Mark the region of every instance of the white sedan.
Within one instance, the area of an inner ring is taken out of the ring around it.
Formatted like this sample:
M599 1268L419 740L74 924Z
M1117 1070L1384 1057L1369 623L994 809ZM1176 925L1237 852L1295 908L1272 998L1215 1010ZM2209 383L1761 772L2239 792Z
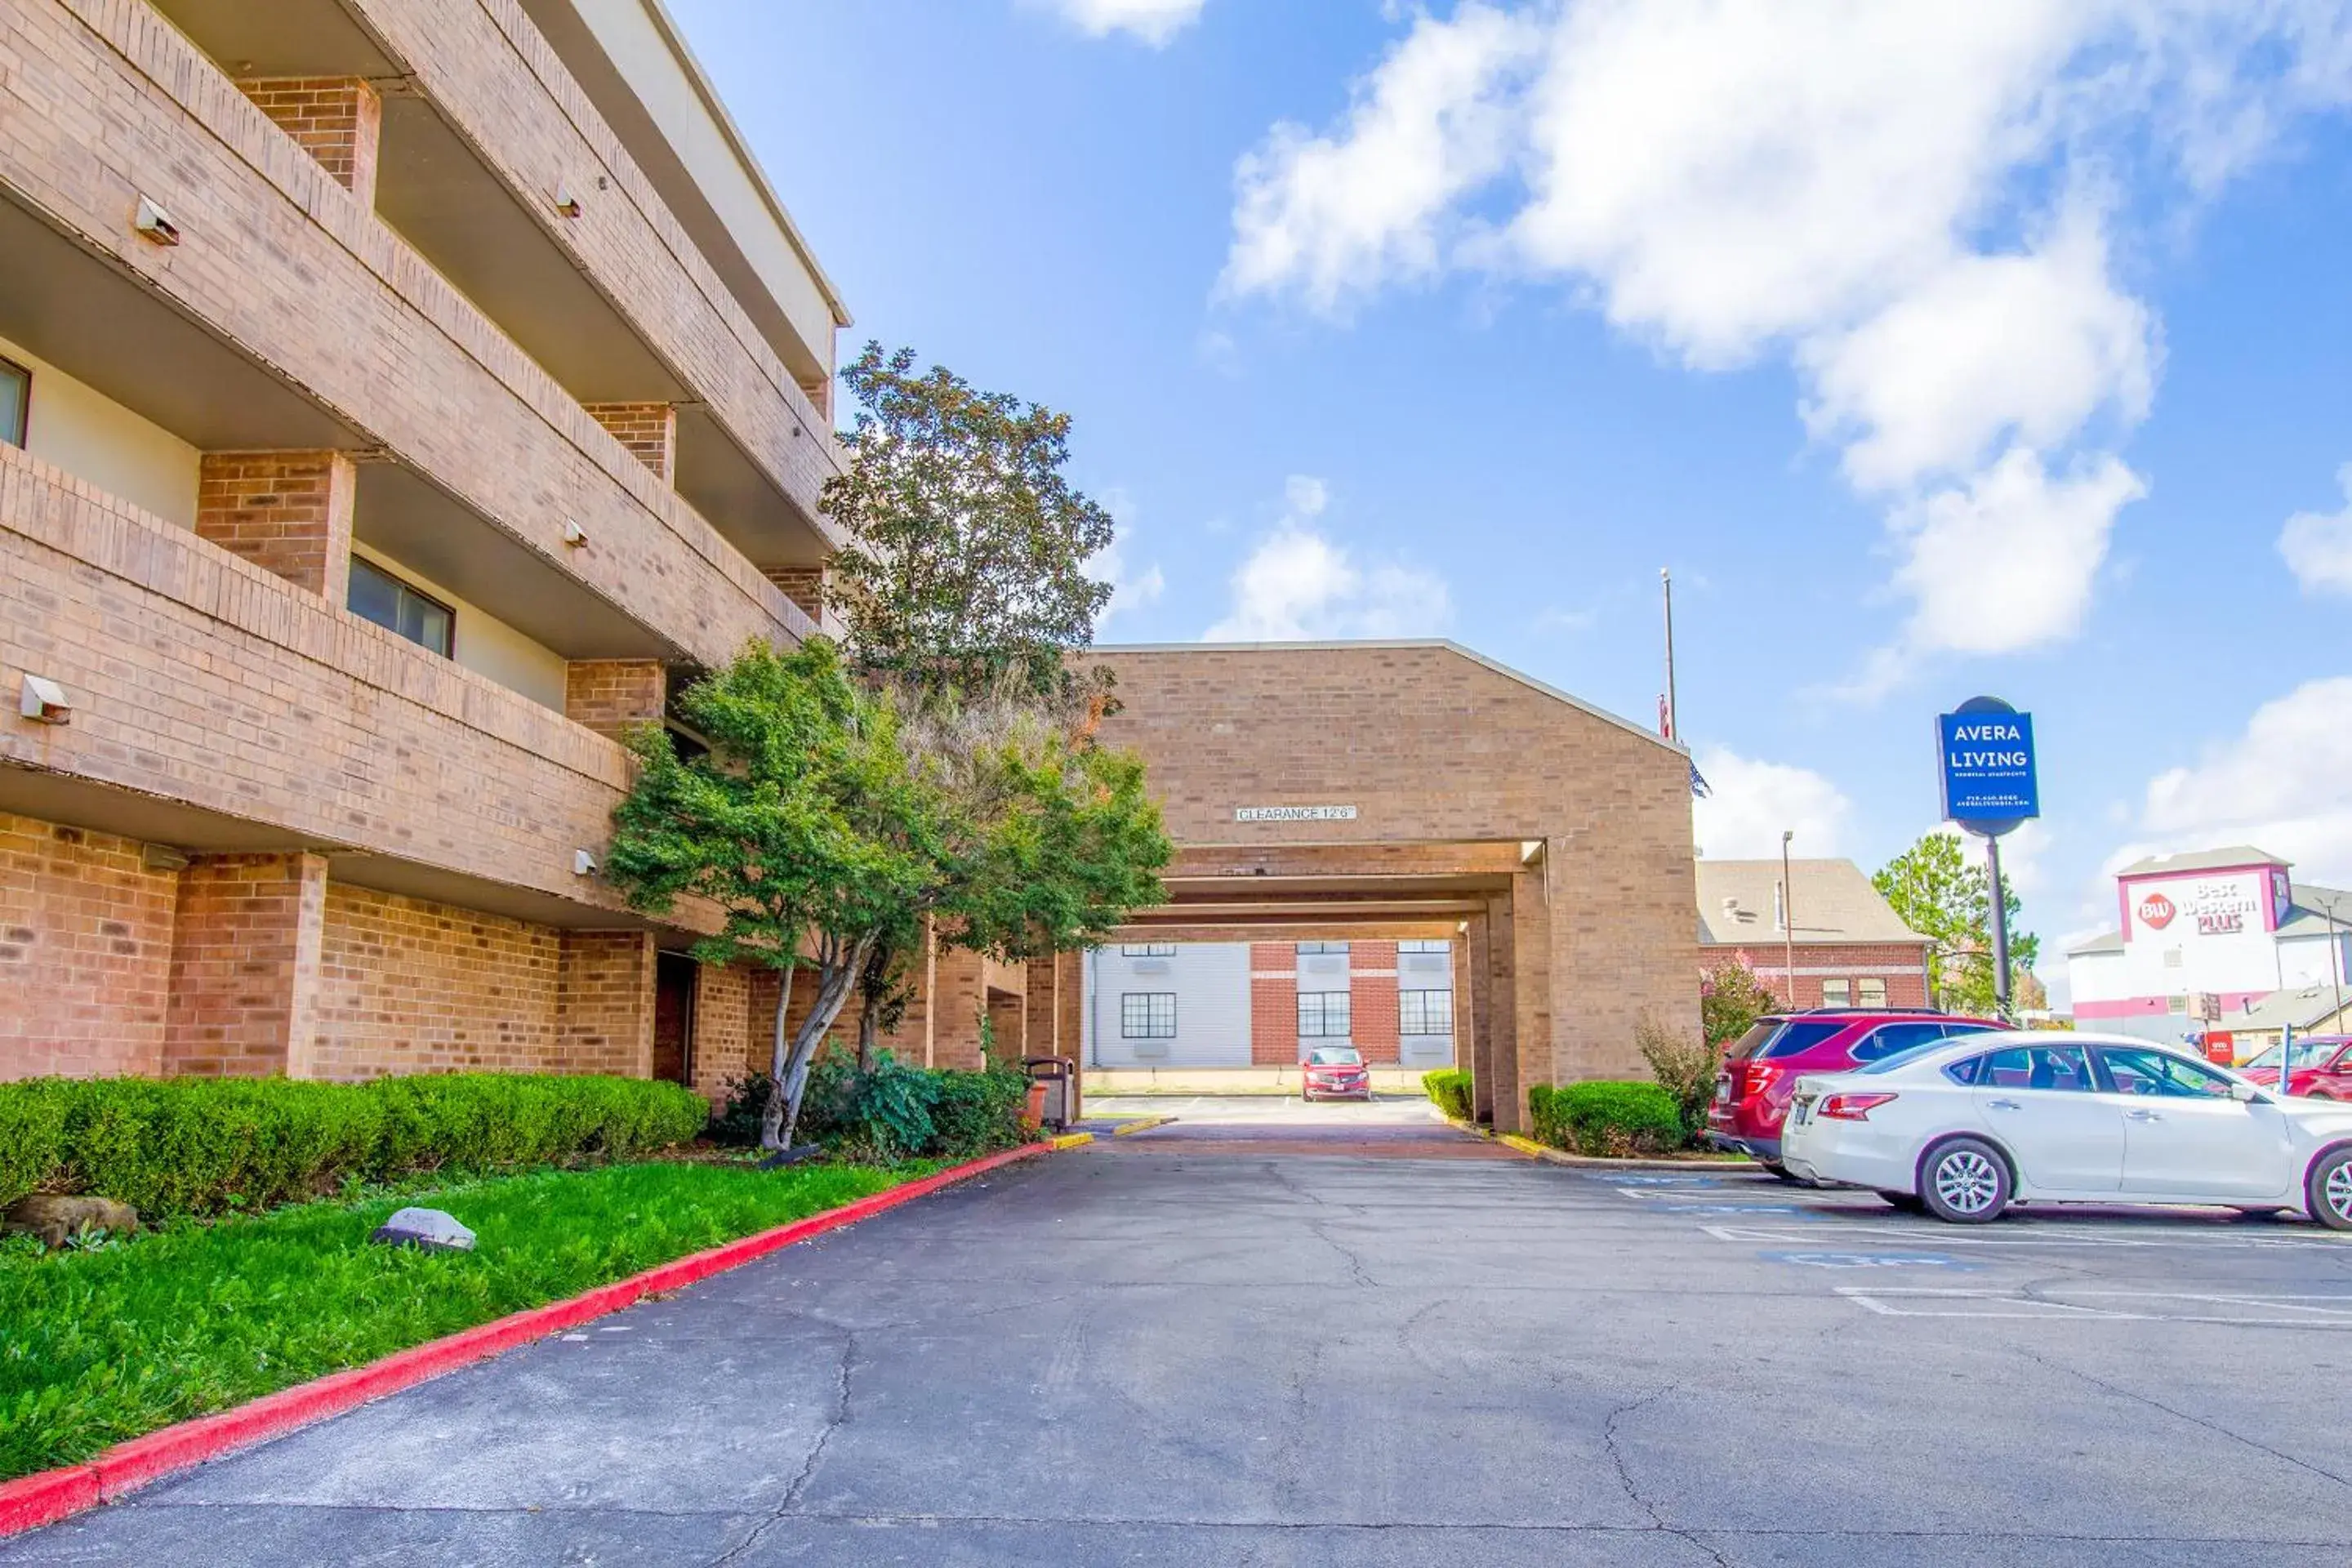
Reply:
M2129 1037L2049 1031L1969 1035L1880 1060L1853 1072L1801 1078L1795 1086L1780 1155L1797 1176L1874 1189L1896 1207L1921 1209L1953 1223L1988 1223L2018 1201L2211 1205L2267 1213L2302 1207L2326 1226L2352 1230L2352 1104L2276 1097L2272 1091L2173 1048Z

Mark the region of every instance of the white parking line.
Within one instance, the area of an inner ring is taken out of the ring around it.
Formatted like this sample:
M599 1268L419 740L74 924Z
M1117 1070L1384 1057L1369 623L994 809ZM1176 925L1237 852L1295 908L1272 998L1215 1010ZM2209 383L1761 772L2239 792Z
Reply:
M2106 1321L2182 1322L2247 1326L2293 1326L2352 1331L2352 1295L2240 1293L2116 1290L2057 1287L2032 1296L1985 1289L1837 1287L1834 1293L1865 1310L1885 1317L2001 1320L2094 1319Z
M1936 1247L1973 1247L2011 1249L2199 1247L2208 1249L2333 1250L2352 1245L2352 1238L2315 1235L2269 1237L2231 1233L2217 1229L2176 1229L2152 1234L2133 1235L2085 1230L2066 1234L2004 1227L1988 1231L1890 1220L1852 1231L1831 1231L1817 1224L1797 1228L1707 1224L1698 1228L1717 1239L1736 1244L1821 1247L1829 1235L1835 1235L1839 1247L1916 1246L1922 1237L1933 1237Z

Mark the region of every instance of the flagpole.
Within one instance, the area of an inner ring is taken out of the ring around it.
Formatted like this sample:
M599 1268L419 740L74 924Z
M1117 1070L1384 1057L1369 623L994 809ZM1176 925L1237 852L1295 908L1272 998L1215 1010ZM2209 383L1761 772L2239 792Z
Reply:
M1660 572L1664 616L1664 646L1665 699L1664 719L1664 739L1679 740L1675 661L1673 605L1670 570L1662 567Z

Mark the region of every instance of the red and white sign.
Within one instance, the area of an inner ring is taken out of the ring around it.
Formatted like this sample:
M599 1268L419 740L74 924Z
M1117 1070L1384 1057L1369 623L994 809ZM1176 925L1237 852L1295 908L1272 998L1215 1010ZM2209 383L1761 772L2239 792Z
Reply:
M2176 905L2160 891L2148 893L2137 905L2137 913L2141 921L2151 929L2161 931L2170 924L2177 912Z

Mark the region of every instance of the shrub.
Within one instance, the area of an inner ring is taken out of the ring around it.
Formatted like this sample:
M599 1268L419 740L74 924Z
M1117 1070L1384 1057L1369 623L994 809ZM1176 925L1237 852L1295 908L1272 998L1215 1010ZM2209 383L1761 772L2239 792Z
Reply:
M1556 1087L1538 1085L1529 1090L1529 1109L1538 1141L1584 1155L1615 1157L1664 1152L1679 1146L1684 1139L1683 1122L1673 1096L1655 1083L1597 1081Z
M931 1152L940 1158L967 1159L1020 1144L1029 1137L1023 1124L1029 1099L1026 1074L1013 1068L993 1068L983 1071L944 1071L938 1074L940 1093L931 1113L936 1135Z
M813 1071L803 1104L802 1127L806 1137L852 1157L888 1162L910 1158L970 1158L1024 1142L1022 1121L1027 1102L1027 1078L1016 1068L994 1068L977 1071L915 1068L883 1052L873 1073L858 1073L853 1058L828 1055ZM759 1100L750 1100L748 1142L757 1142Z
M51 1178L61 1160L66 1107L56 1082L38 1081L7 1086L7 1091L0 1094L0 1208L12 1204Z
M1465 1069L1440 1069L1424 1074L1422 1081L1425 1092L1449 1117L1465 1121L1473 1120L1475 1111L1472 1074Z
M358 1086L273 1079L54 1079L0 1085L0 1191L48 1184L121 1199L151 1218L257 1209L332 1190L348 1179L380 1180L430 1170L488 1172L597 1157L623 1158L694 1136L709 1114L699 1098L678 1085L585 1076L452 1075L386 1079Z
M1645 1013L1635 1021L1635 1043L1656 1079L1675 1102L1685 1133L1694 1137L1704 1129L1722 1060L1721 1047L1690 1035L1671 1030Z

